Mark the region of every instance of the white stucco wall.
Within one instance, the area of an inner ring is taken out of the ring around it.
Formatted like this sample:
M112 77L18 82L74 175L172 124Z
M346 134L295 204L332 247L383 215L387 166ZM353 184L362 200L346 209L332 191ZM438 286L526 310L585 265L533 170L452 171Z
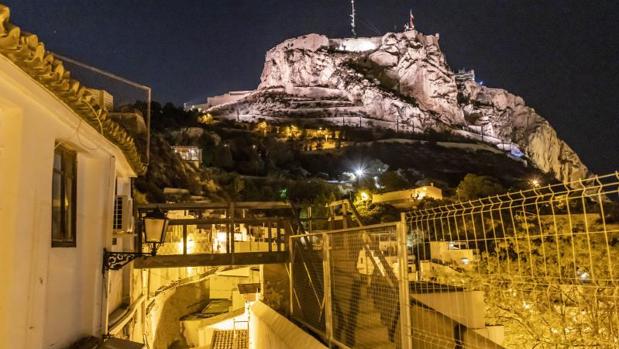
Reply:
M105 324L105 295L101 268L103 247L111 245L111 217L113 205L115 177L129 178L133 173L120 150L83 121L56 97L0 54L0 219L3 239L0 245L0 348L28 349L45 348L61 348L86 335L100 335ZM78 151L77 226L77 248L51 248L51 186L53 153L56 142L62 142Z
M268 306L258 300L250 307L250 349L268 348L273 349L295 349L299 348L310 349L326 349L326 346L306 332Z

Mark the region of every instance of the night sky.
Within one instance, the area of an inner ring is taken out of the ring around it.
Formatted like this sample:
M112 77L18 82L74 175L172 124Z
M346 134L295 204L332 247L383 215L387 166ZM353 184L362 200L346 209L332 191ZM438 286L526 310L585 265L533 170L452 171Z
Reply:
M619 169L619 1L519 0L414 0L357 0L358 35L371 36L402 28L411 7L414 11L417 29L427 34L440 33L442 47L452 68L473 68L487 86L504 88L522 97L557 129L559 135L571 145L594 172L603 173ZM171 101L178 104L235 89L253 89L258 83L266 51L286 38L314 32L333 37L350 36L348 0L166 0L0 0L12 9L12 21L27 31L37 33L49 49L152 87L155 99L162 102Z

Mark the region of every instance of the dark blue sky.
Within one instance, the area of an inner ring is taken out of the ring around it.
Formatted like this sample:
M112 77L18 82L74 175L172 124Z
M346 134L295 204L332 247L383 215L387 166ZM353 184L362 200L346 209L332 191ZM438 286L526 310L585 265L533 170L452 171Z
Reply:
M521 96L556 128L560 134L596 173L619 170L619 1L531 0L357 0L358 34L370 36L400 28L407 18L409 8L413 8L418 29L426 33L440 33L442 47L452 68L475 68L479 80L492 87L501 87ZM349 36L349 0L166 0L0 0L12 9L12 21L26 30L38 34L50 49L153 87L155 100L180 103L235 89L252 89L258 84L266 50L286 38L312 32L338 37Z

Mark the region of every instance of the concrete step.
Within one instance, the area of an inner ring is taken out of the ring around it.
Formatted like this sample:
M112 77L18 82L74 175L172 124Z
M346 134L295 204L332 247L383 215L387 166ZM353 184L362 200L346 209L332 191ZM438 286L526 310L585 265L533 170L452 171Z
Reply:
M362 329L358 328L355 334L355 348L358 347L368 345L368 344L373 345L379 343L389 343L388 331L386 327L382 326L381 327L367 328Z
M365 313L361 313L357 315L356 324L361 328L373 327L378 326L383 326L383 325L380 318L380 314L377 312L369 312Z
M382 341L378 342L374 342L356 345L353 347L356 349L396 349L396 344L386 341Z

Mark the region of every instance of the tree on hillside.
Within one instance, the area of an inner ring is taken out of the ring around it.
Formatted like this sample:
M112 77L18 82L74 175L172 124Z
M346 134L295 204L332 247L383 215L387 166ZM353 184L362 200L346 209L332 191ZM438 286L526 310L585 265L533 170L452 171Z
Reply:
M160 131L166 129L175 128L177 129L186 127L199 126L198 119L198 113L195 111L188 111L171 103L167 103L163 106L154 100L151 104L151 131ZM143 102L137 102L132 106L141 111L143 115L146 115L147 103Z
M458 199L465 201L502 193L504 193L506 190L500 182L496 178L488 176L482 176L468 173L458 185L456 191Z
M470 269L461 273L446 273L438 275L438 281L446 284L462 286L469 290L483 291L486 308L486 317L489 322L505 326L505 346L517 348L569 348L573 347L592 348L606 348L617 347L619 335L617 302L616 269L619 253L616 241L618 233L602 234L577 234L566 220L555 221L546 226L532 238L527 232L535 229L536 224L524 220L517 224L515 234L496 241L495 250L482 252ZM595 231L603 231L602 225L593 225L588 228Z
M292 203L303 206L317 205L315 204L323 205L335 199L335 194L336 188L333 186L321 180L311 180L309 181L302 180L298 181L289 181L287 188L287 199Z
M384 188L385 191L392 191L401 190L406 188L410 185L408 181L397 171L389 170L385 172L380 176L380 183Z
M222 168L226 170L230 170L234 169L235 163L233 158L232 153L228 144L220 144L214 149L213 160L213 165L216 167Z

